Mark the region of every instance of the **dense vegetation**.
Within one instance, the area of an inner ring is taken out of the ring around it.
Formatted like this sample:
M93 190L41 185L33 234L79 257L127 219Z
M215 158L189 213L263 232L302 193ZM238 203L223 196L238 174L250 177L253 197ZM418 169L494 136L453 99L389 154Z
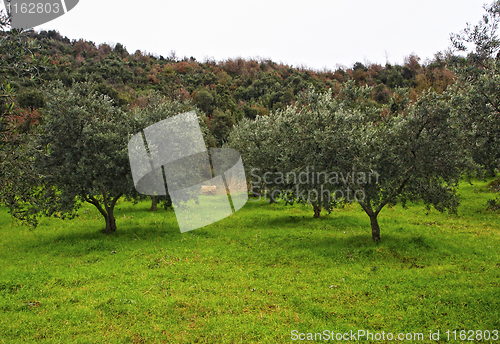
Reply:
M98 91L111 97L117 105L127 108L147 105L149 91L154 90L170 99L190 100L209 117L213 134L220 143L226 138L232 125L244 117L252 119L259 115L266 115L296 102L301 92L312 86L320 93L330 89L336 94L340 92L341 85L351 80L358 86L373 86L369 99L380 106L386 105L394 113L398 108L397 88L406 87L411 89L410 96L414 99L424 90L432 89L441 92L454 81L454 73L446 66L450 56L438 52L433 60L421 63L419 56L411 55L406 58L404 65L387 65L355 63L351 68L339 67L335 71L329 70L320 71L290 66L268 60L258 60L238 58L224 61L197 61L193 58L177 58L173 52L169 57L157 56L139 51L130 54L120 42L113 46L106 44L96 45L92 42L81 40L70 40L55 31L30 32L29 37L35 39L40 49L35 52L35 56L48 58L44 71L36 81L13 78L11 84L18 90L17 103L25 110L42 108L45 100L37 90L40 83L49 80L61 80L68 88L75 82L94 81Z

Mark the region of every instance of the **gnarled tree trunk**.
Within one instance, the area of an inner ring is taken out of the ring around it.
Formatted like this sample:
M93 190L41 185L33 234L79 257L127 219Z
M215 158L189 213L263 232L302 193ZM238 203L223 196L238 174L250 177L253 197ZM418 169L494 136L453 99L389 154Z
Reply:
M102 193L103 197L103 201L104 207L102 207L99 201L95 197L91 196L84 196L84 199L89 203L95 206L99 211L105 220L106 226L103 232L107 234L112 233L116 231L116 220L114 214L114 208L118 199L122 196L121 192L108 202L108 196L106 190L103 190Z
M373 241L377 242L380 241L380 230L378 222L377 217L378 214L372 214L374 215L370 215L370 219L372 231L372 237Z
M378 243L380 240L380 228L378 222L377 217L380 211L381 207L374 211L371 205L369 200L365 202L358 201L361 206L368 216L369 216L371 225L372 233L372 240Z
M114 216L113 209L110 209L108 213L105 217L106 223L106 227L104 231L104 232L108 234L116 231L116 221Z

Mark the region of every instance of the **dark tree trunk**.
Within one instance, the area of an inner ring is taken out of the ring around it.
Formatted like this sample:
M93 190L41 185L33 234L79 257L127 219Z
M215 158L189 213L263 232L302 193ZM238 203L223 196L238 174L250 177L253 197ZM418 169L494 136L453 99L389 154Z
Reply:
M109 209L108 213L106 217L105 215L106 223L105 233L110 234L108 233L112 233L116 231L116 221L114 216L113 209Z
M368 216L369 216L372 230L372 240L378 243L380 240L380 228L378 222L377 217L380 211L385 204L381 205L376 211L374 211L370 204L370 200L366 201L368 202L359 202L359 203Z
M108 234L116 231L116 220L114 214L114 208L118 199L123 195L120 193L113 199L108 203L108 196L105 190L103 192L103 201L104 209L101 205L97 199L92 196L84 196L84 199L89 203L95 206L99 211L104 218L106 223L106 228L104 229L104 233Z
M377 218L377 214L372 214L374 215L370 215L370 219L372 231L372 237L373 241L378 242L380 241L380 230Z
M156 197L155 196L151 196L152 203L151 206L150 210L153 211L157 211L157 206L158 202Z
M314 218L319 218L320 216L321 211L322 209L321 205L315 205L317 204L313 205L314 214Z

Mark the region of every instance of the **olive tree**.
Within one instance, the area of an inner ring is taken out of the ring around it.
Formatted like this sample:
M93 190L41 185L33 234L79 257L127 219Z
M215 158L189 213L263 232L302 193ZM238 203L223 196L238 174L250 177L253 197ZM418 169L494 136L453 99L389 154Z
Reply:
M131 176L127 145L129 136L134 133L134 125L129 116L113 104L111 99L96 92L94 83L76 83L70 88L65 88L60 81L50 84L44 88L46 103L44 120L33 140L31 165L38 178L33 186L31 195L21 200L29 199L30 203L25 211L24 216L43 214L49 216L74 217L79 206L86 202L96 207L105 220L105 233L116 231L116 222L114 214L115 205L122 195L130 195L135 192Z
M378 222L378 215L385 206L399 203L405 206L408 201L423 201L428 209L432 206L439 211L455 212L459 203L456 191L461 175L469 165L467 153L460 144L460 132L456 120L453 116L446 97L430 91L424 95L400 114L377 122L368 122L358 134L357 143L350 152L350 158L354 169L362 171L375 170L379 177L376 183L358 183L355 179L349 182L352 188L363 193L365 199L357 201L370 219L373 241L380 241L380 230Z

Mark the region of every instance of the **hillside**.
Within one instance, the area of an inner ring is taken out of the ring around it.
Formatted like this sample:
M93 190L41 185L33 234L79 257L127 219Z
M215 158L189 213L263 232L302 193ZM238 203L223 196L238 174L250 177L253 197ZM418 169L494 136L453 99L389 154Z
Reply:
M146 105L148 92L155 90L170 98L191 99L209 118L225 116L228 123L234 123L244 117L254 118L258 115L266 115L273 111L294 103L301 92L311 85L318 91L332 89L334 93L340 92L340 85L350 80L361 86L372 86L371 101L394 108L390 106L397 101L393 91L401 86L411 88L410 95L414 100L419 93L430 88L440 92L453 82L454 74L446 67L450 59L439 52L432 61L420 62L419 56L411 55L406 58L404 65L387 65L355 63L352 67L320 71L286 65L268 60L260 60L239 58L222 61L198 61L194 58L178 58L173 51L169 57L152 55L138 50L131 54L120 42L113 46L82 40L71 40L55 31L31 32L31 37L36 39L40 49L36 53L37 57L47 58L47 67L37 82L60 79L68 86L75 82L87 80L96 81L100 92L113 98L117 105L127 108ZM11 84L19 90L17 99L20 106L26 108L37 108L43 106L43 101L36 90L36 82L29 80L18 80Z

